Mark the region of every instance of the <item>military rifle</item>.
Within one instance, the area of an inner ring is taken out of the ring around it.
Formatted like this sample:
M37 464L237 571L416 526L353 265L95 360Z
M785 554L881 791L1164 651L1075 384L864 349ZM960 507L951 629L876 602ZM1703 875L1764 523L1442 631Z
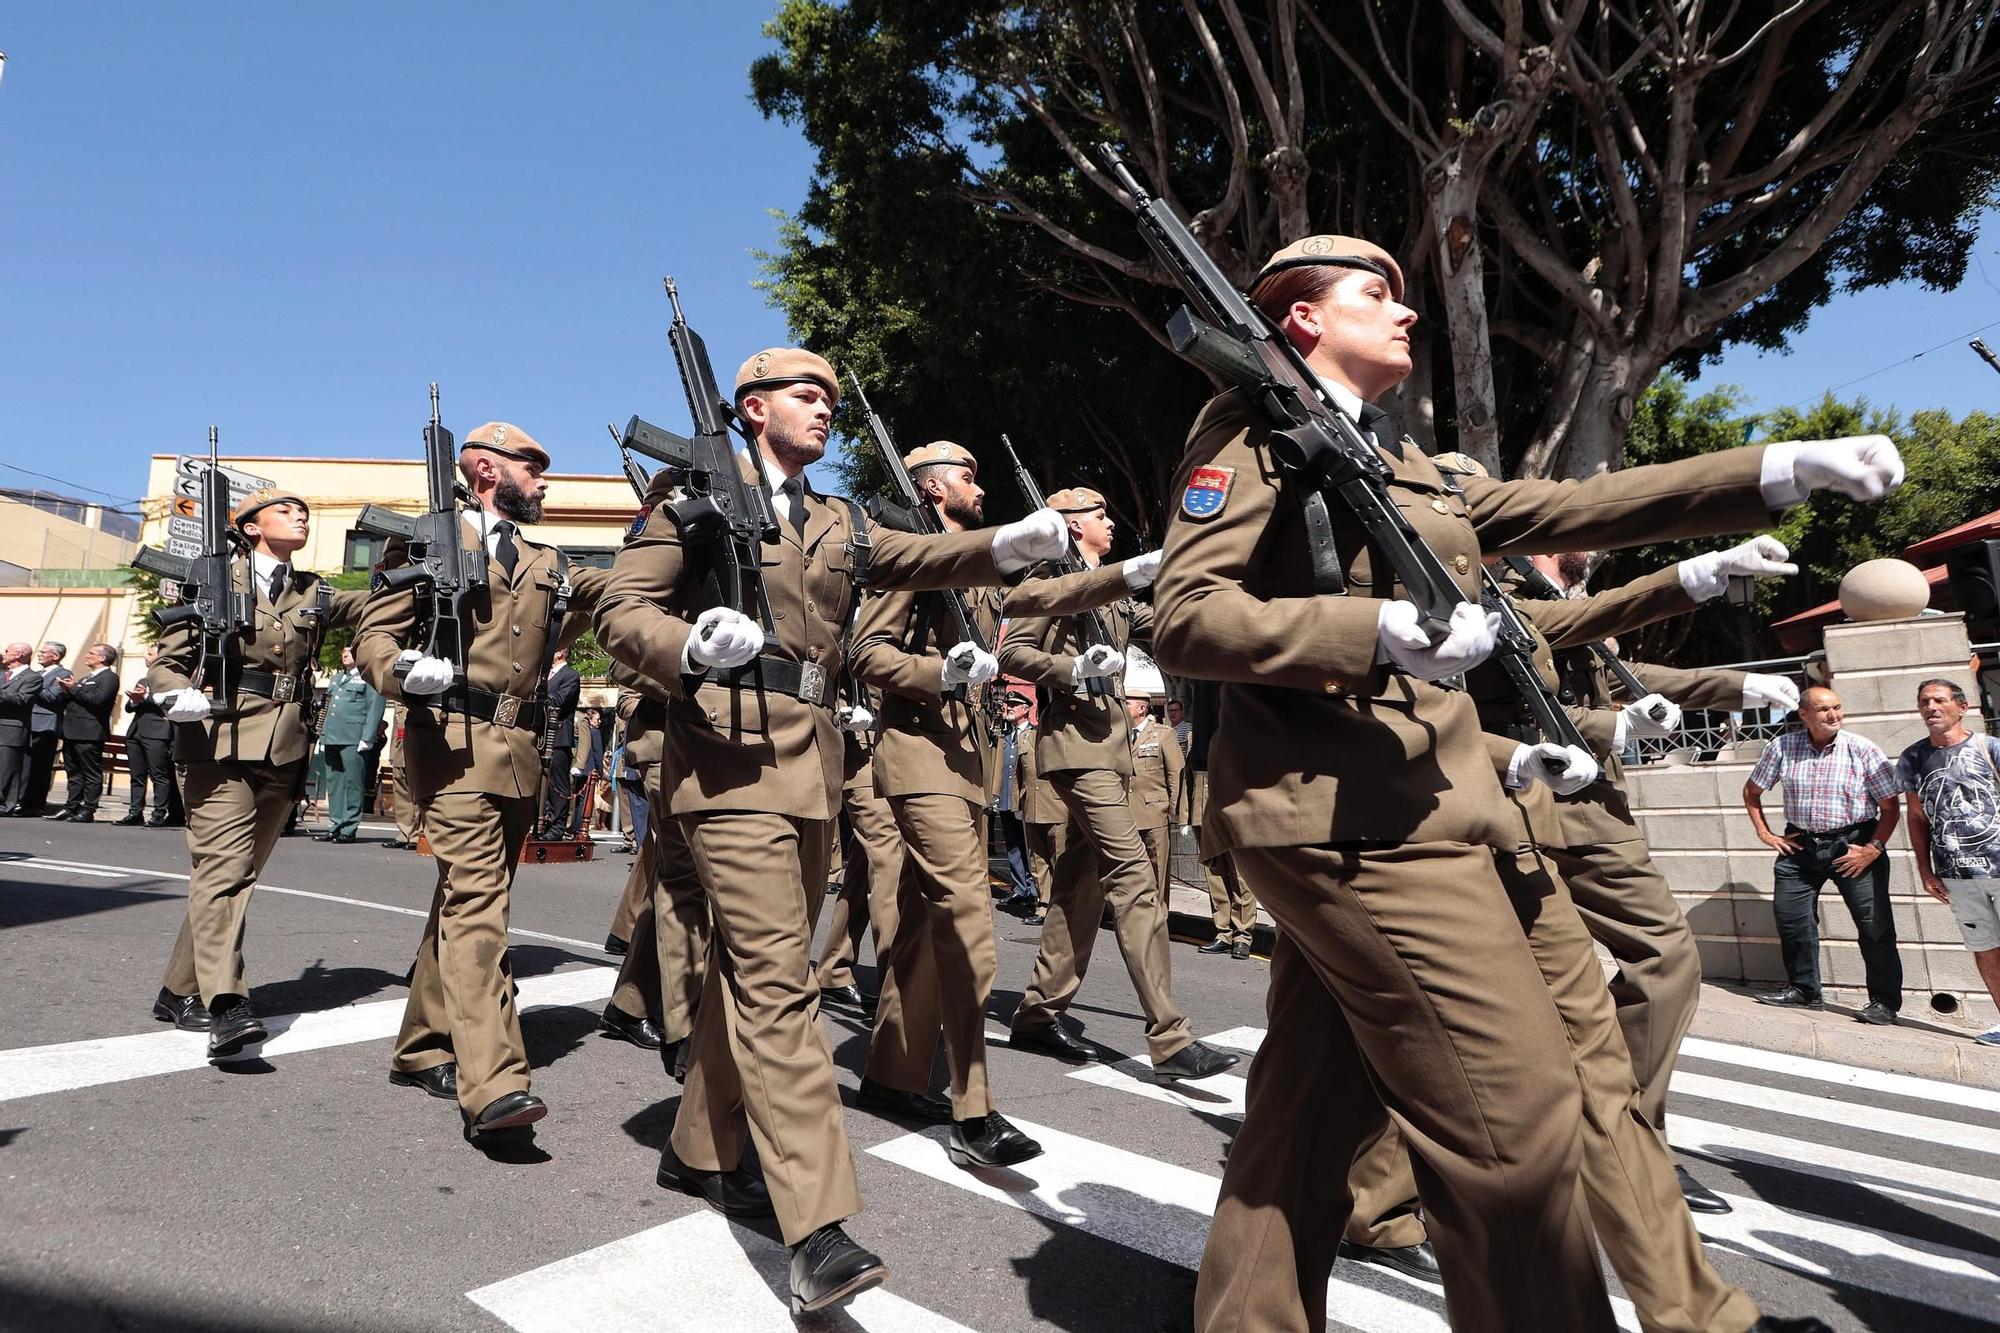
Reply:
M1500 624L1494 655L1514 687L1524 716L1536 728L1543 740L1589 752L1586 742L1554 690L1544 680L1534 661L1534 636L1488 567L1481 570L1487 590L1481 601L1486 610L1499 612Z
M1540 600L1563 600L1565 595L1550 577L1524 556L1507 556L1502 561L1521 580L1523 591L1532 598ZM1605 642L1598 640L1584 645L1601 663L1634 702L1651 693L1629 668ZM1664 706L1656 704L1647 712L1655 721L1664 722L1669 713Z
M2000 359L1983 339L1974 338L1969 341L1969 347L1996 372L2000 372Z
M1000 437L1013 469L1018 487L1030 512L1047 507L1047 503L1039 485L1023 463L1007 434L1002 433ZM1112 646L1111 637L1101 615L1094 608L1073 617L1081 647ZM1085 569L1081 555L1065 530L1065 553L1054 562L1061 574L1077 573ZM1109 677L1092 677L1086 683L1087 694L1094 697L1107 697L1116 694L1116 687Z
M632 456L632 451L613 423L607 423L607 428L620 452L623 471L637 498L643 503L651 485L651 478Z
M254 630L254 591L237 590L232 568L236 552L248 548L231 521L230 486L219 464L219 432L213 425L208 431L209 457L201 482L202 551L192 559L142 546L131 562L134 568L181 583L181 605L154 610L152 620L159 629L198 620L200 638L199 659L193 678L197 687L210 701L212 718L230 716L233 690L231 645Z
M850 371L850 380L889 477L910 519L911 531L924 535L940 535L946 530L933 505L920 494L897 449L885 421L874 410L857 375ZM962 590L950 589L941 592L938 600L944 609L945 629L952 645L969 644L978 651L989 651ZM968 693L962 683L945 688L943 697L964 702ZM962 669L970 667L974 655L970 651L952 659ZM912 648L921 651L919 643Z

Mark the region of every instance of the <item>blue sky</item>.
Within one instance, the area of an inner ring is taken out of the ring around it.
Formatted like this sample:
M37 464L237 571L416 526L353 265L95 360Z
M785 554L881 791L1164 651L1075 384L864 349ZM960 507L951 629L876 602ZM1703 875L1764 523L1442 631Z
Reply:
M404 456L417 452L429 379L440 380L447 422L460 432L492 416L513 419L551 446L562 470L615 470L602 423L636 413L681 429L686 411L667 344L661 274L672 271L726 381L742 356L787 339L782 320L753 288L756 249L776 243L771 211L800 203L812 157L793 128L763 120L748 100L746 68L763 49L763 3L605 0L577 6L521 3L92 5L33 0L8 7L0 41L9 58L0 92L0 256L0 462L129 498L143 485L146 455L200 449L209 422L220 424L225 453ZM1790 357L1733 353L1705 382L1737 381L1761 407L1797 401L2000 316L2000 229L1988 228L1968 284L1950 296L1907 289L1843 299L1819 314ZM2000 402L2000 380L1957 344L1852 387L1879 402L1966 410ZM0 467L0 485L39 484Z

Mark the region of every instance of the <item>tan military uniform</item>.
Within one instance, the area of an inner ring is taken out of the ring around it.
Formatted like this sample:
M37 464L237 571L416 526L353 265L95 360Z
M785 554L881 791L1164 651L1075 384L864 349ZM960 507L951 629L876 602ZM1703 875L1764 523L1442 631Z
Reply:
M1503 793L1471 698L1377 666L1379 598L1402 594L1342 505L1328 506L1350 597L1317 593L1303 504L1271 453L1266 421L1241 392L1215 398L1196 422L1172 494L1194 485L1220 503L1195 505L1191 494L1172 513L1157 595L1156 656L1164 670L1220 682L1228 723L1211 744L1204 852L1228 851L1278 926L1266 1042L1250 1073L1245 1120L1227 1167L1197 1289L1196 1328L1263 1332L1316 1328L1346 1211L1340 1207L1356 1148L1391 1117L1419 1155L1450 1304L1498 1330L1607 1329L1612 1322L1588 1220L1577 1204L1583 1102L1563 1025L1491 854L1518 845L1519 814ZM1451 494L1430 462L1408 443L1383 456L1396 504L1474 599L1481 551L1555 551L1754 528L1768 521L1758 488L1760 448L1570 482L1467 482L1463 496Z
M320 576L293 569L275 603L255 582L250 559L231 564L238 591L254 591L255 627L234 645L234 666L278 678L269 693L237 688L229 716L175 725L174 760L180 766L191 866L187 914L170 956L162 986L177 997L198 994L211 1006L218 995L248 995L241 945L251 893L289 818L310 748L305 709L313 694L312 670L326 629L356 624L366 595L360 591L333 593L322 624ZM199 622L183 622L164 630L145 682L153 697L189 687L201 661Z
M846 755L841 805L852 837L841 874L841 890L828 914L826 944L815 974L821 989L855 985L854 967L862 933L872 928L878 975L882 974L886 940L895 933L898 909L898 883L905 851L890 804L876 792L873 764L874 736L849 733L844 736Z
M459 1106L473 1117L501 1096L530 1088L530 1072L514 998L508 947L509 895L523 846L534 821L541 773L538 732L529 713L513 725L473 718L466 715L437 706L440 696L403 696L393 665L420 629L419 590L381 588L371 594L353 648L358 667L379 692L406 703L404 752L409 786L439 872L392 1061L396 1070L412 1074L456 1060ZM559 561L556 549L517 536L518 559L513 578L489 555L486 594L468 600L467 686L525 702L541 695ZM554 646L565 646L583 631L606 574L602 570L575 569L570 607ZM467 544L482 541L481 525L470 515L461 526ZM384 564L391 568L406 559L399 542L391 542Z
M1187 822L1184 804L1184 758L1178 738L1171 728L1149 716L1130 730L1133 769L1128 804L1154 870L1157 889L1163 913L1170 910L1171 829Z
M632 688L620 685L616 699L616 713L623 728L624 764L639 773L650 804L655 789L662 744L663 707ZM630 942L638 915L649 907L653 884L650 820L648 828L627 830L635 842L636 856L609 928L609 934Z
M772 690L736 687L681 673L682 656L693 622L708 605L699 563L688 560L666 509L654 507L642 530L619 551L596 622L599 641L613 657L666 687L668 694L662 789L669 812L680 821L710 898L715 934L671 1148L687 1166L701 1170L734 1169L743 1154L746 1116L786 1243L858 1212L860 1201L809 955L843 776L843 746L833 710ZM803 497L803 533L781 519L781 539L765 549L764 581L774 617L764 656L815 668L827 700L843 665L841 634L855 588L852 511L808 490ZM871 526L870 586L887 589L982 585L998 582L989 534L921 538ZM669 495L664 473L648 498L655 506Z
M1035 765L1036 744L1040 733L1039 727L1032 726L1024 730L1017 749L1020 767L1019 779L1023 802L1021 812L1027 832L1030 872L1036 884L1040 912L1045 915L1052 900L1053 868L1067 843L1068 811L1050 783Z
M1037 684L1042 702L1035 760L1037 774L1047 776L1071 823L1067 843L1054 860L1052 894L1035 969L1011 1022L1017 1031L1055 1024L1074 999L1089 963L1104 904L1110 902L1118 944L1146 1019L1149 1056L1158 1065L1192 1042L1188 1021L1172 1000L1167 917L1147 850L1134 823L1127 795L1133 764L1125 705L1115 692L1095 697L1071 680L1079 645L1072 617L1027 615L1013 618L1000 655L1004 671ZM1103 599L1099 611L1115 649L1146 642L1152 633L1153 609L1130 599L1118 564L1092 571Z
M1237 872L1231 855L1225 852L1202 858L1211 906L1212 923L1217 937L1233 944L1249 944L1253 941L1257 908L1256 897ZM1190 766L1187 771L1190 808L1198 839L1207 804L1208 785L1207 772Z
M666 811L660 781L664 718L663 705L632 690L621 688L619 708L626 720L624 763L641 766L648 802L648 817L625 897L632 898L631 883L637 879L640 889L612 1003L627 1015L653 1017L668 1044L691 1035L696 1007L704 984L711 929L708 899L681 827Z
M400 706L394 709L390 725L391 747L390 760L395 780L394 817L399 841L414 846L421 835L421 827L415 802L410 793L408 772L405 765L403 740L406 710Z

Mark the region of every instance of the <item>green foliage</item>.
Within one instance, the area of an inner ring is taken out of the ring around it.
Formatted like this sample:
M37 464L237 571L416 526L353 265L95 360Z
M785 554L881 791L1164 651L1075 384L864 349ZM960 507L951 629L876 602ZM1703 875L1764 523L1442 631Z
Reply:
M330 629L323 639L318 661L321 671L331 674L341 668L341 651L353 641L354 630L346 628ZM368 570L336 573L322 576L330 586L339 591L367 589L372 575Z
M593 630L586 630L568 649L568 663L586 681L608 679L611 663L608 653L600 646Z

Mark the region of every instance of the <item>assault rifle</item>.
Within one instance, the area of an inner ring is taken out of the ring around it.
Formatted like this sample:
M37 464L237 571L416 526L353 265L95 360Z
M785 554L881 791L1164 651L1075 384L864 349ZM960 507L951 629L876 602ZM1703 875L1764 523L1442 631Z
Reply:
M1519 699L1524 718L1534 726L1543 740L1588 751L1588 747L1576 725L1537 668L1533 658L1535 638L1488 567L1481 570L1487 591L1481 602L1485 609L1500 613L1500 629L1494 656L1506 673Z
M193 676L197 687L210 701L212 718L230 716L232 700L231 646L254 629L254 591L237 591L233 574L234 555L245 543L231 521L230 486L219 464L217 427L209 427L209 459L201 481L202 551L192 559L142 546L131 562L134 568L181 583L181 605L154 610L152 618L159 629L198 620L200 640L199 661Z
M1565 594L1545 573L1524 556L1508 556L1502 561L1521 580L1523 591L1532 598L1543 600L1562 600ZM1593 641L1585 645L1634 701L1644 698L1650 692L1604 641ZM1648 712L1657 721L1664 722L1668 712L1662 705L1656 705Z
M620 452L623 471L637 498L643 503L651 485L651 476L632 458L632 450L613 423L607 423L607 428Z
M1007 453L1025 503L1031 512L1046 507L1046 500L1039 485L1020 459L1008 435L1002 432L1001 441ZM1081 647L1111 646L1111 637L1100 614L1092 608L1073 617ZM1080 553L1065 535L1065 552L1055 563L1059 571L1065 574L1080 572L1085 568ZM1092 677L1086 683L1087 693L1093 697L1110 697L1118 692L1110 677Z
M910 531L925 535L940 535L946 530L934 507L919 493L883 419L875 413L857 376L850 370L850 380L889 477L909 515ZM944 611L945 629L953 645L969 643L982 652L988 650L962 590L948 589L938 596ZM967 699L966 687L961 684L946 688L944 697L959 701ZM953 660L962 668L970 666L972 655L968 652ZM912 648L921 652L922 644L914 644Z
M756 620L774 637L775 626L762 576L762 546L779 541L779 527L767 480L752 441L750 448L754 484L744 482L731 432L738 424L733 407L719 392L705 345L684 319L674 278L663 280L673 313L669 337L689 405L695 433L690 441L633 416L620 444L685 471L681 498L665 506L685 545L709 547L724 604Z
M1098 158L1131 198L1142 237L1191 302L1168 319L1167 332L1176 351L1244 391L1274 426L1273 447L1278 461L1315 495L1336 497L1348 510L1417 607L1422 627L1433 645L1447 636L1452 610L1471 600L1388 495L1392 470L1343 409L1322 389L1315 374L1281 329L1234 288L1188 228L1163 201L1149 194L1112 144L1099 146ZM1524 706L1545 727L1564 715L1551 702L1528 653L1531 642L1503 632L1494 654L1522 693ZM1333 583L1339 579L1337 560L1317 572L1316 582ZM1547 738L1569 745L1576 728L1561 728ZM1308 515L1309 526L1323 520L1324 512Z

